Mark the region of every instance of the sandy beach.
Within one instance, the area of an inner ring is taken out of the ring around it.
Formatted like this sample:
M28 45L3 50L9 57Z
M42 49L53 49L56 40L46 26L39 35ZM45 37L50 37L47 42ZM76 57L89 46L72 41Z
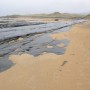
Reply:
M70 41L65 53L66 54L61 55L57 55L52 53L46 53L46 52L39 56L35 57L31 55L26 53L21 55L10 55L8 58L16 64L9 69L5 71L0 73L0 90L90 90L90 21L86 21L88 22L78 24L74 26L69 30L71 31L59 33L49 35L54 39L59 40L63 39L67 39ZM59 45L57 46L63 47L63 44Z

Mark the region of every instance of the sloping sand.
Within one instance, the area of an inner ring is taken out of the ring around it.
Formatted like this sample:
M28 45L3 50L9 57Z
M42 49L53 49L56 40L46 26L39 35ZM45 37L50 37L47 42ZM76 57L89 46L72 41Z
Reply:
M57 55L50 53L44 53L43 55L36 57L32 57L34 56L26 54L20 55L12 55L8 58L11 60L15 63L17 64L8 70L1 73L0 74L0 90L90 90L90 21L89 21L83 24L75 25L74 28L73 26L69 32L65 32L57 34L54 34L50 35L52 38L57 39L62 39L66 38L70 40L69 46L68 46L65 54L63 55Z

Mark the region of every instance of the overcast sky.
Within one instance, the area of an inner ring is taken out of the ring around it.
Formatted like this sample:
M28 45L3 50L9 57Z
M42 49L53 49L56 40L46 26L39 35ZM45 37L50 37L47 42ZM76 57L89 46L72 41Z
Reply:
M27 14L42 13L48 13L55 12L70 13L86 13L90 11L90 0L0 0L0 16L4 15L17 14Z

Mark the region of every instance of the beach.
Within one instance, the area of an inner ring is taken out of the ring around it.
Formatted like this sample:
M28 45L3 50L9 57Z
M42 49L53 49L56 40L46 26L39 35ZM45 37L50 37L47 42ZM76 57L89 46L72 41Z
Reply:
M12 67L5 71L0 73L0 90L90 90L90 39L90 21L86 21L86 22L78 24L75 25L71 27L69 31L60 33L54 33L50 34L50 37L56 40L68 39L69 41L69 43L67 47L65 47L66 49L65 53L61 55L58 55L54 53L49 53L45 52L42 54L36 57L27 53L24 53L19 55L15 55L13 54L9 56L9 60L11 60L14 64ZM61 47L64 47L62 43L59 45L57 46ZM51 48L53 47L48 47Z

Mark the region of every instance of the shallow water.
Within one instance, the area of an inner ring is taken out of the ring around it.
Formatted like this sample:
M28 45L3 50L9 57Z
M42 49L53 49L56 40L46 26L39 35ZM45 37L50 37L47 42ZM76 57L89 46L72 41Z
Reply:
M0 72L4 71L10 68L14 65L12 61L8 60L8 58L6 57L1 58L0 56Z
M69 30L73 24L75 24L80 22L82 21L74 21L70 22L60 22L44 24L40 25L36 25L30 26L20 27L10 28L0 29L0 41L1 39L0 46L0 57L3 57L1 58L0 59L0 72L1 72L8 69L9 68L14 64L12 62L8 60L8 56L14 54L21 54L26 53L30 54L34 56L36 56L44 54L44 52L49 53L53 53L59 55L60 55L64 54L69 43L69 40L68 39L56 40L52 39L49 35L53 33L57 33L69 31ZM24 39L20 41L17 36L19 36L23 38ZM58 46L58 44L63 44L63 46L61 47Z

